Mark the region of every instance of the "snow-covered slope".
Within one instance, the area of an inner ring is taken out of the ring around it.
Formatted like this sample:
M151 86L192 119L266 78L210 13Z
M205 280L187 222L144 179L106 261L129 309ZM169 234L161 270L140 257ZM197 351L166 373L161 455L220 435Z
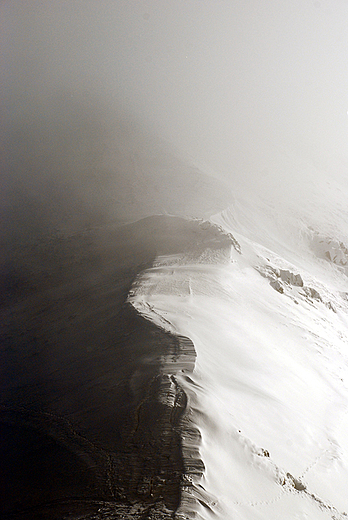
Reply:
M205 468L202 476L188 476L178 517L183 518L250 520L348 519L348 283L347 272L348 252L344 239L347 228L337 226L337 236L331 234L336 227L315 228L315 220L290 210L278 212L274 205L255 200L235 200L231 207L210 220L236 239L230 250L209 251L196 257L158 257L153 268L144 272L129 298L137 310L164 328L193 340L197 357L193 373L182 371L175 375L189 397L187 421L200 431L199 451ZM183 437L183 448L190 442Z

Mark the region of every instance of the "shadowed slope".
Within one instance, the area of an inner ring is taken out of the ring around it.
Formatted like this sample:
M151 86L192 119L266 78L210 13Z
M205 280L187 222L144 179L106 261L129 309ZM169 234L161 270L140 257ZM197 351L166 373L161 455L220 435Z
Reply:
M171 375L182 367L174 368L176 357L185 341L161 330L140 316L125 300L138 272L151 265L156 255L203 250L207 247L217 247L229 240L212 227L174 217L152 217L127 226L104 228L68 238L47 240L16 248L11 259L11 274L7 273L7 298L2 307L2 321L8 325L2 336L1 365L3 369L1 420L3 439L4 481L1 488L3 515L12 513L15 518L58 518L67 507L73 516L100 508L102 502L107 502L111 512L126 510L130 519L131 504L137 504L139 515L153 510L163 518L169 517L179 504L184 466L181 448L180 423L186 404L186 397ZM187 363L180 356L180 363L193 364L191 349Z

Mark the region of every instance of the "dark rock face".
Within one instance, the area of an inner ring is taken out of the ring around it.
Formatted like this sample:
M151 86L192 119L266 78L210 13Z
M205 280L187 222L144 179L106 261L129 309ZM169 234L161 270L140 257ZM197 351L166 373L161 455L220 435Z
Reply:
M282 284L277 279L275 280L271 280L270 283L271 287L276 290L283 295L284 291Z
M282 294L284 293L284 289L285 285L299 287L303 287L303 282L302 278L300 274L295 274L288 270L283 269L279 269L269 265L267 265L257 269L260 274L270 280L270 284L272 288L276 290Z
M279 271L279 275L282 281L286 283L294 286L303 287L303 282L302 278L300 274L295 274L292 272L288 270L284 270L280 269Z
M346 245L342 241L326 236L314 231L313 229L308 229L308 238L309 244L311 248L318 257L325 259L334 264L344 269L344 272L347 268L348 262L348 249Z
M156 217L123 227L107 228L70 237L55 237L18 248L9 248L8 261L1 274L6 287L1 306L1 353L2 387L0 409L2 475L0 504L2 518L27 519L172 518L180 502L184 464L181 441L182 420L186 406L186 396L175 379L176 370L194 368L194 350L189 340L166 333L140 316L125 299L138 273L151 265L156 254L181 252L191 248L220 247L219 240L226 241L215 229L205 230L198 224L178 218L160 218Z
M319 301L322 301L322 299L319 292L315 289L311 287L305 287L304 289L305 295L309 298L315 299Z

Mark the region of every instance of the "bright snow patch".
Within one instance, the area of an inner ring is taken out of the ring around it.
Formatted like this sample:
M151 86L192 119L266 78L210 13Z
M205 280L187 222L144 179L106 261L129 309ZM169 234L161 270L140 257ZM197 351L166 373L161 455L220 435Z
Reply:
M348 519L348 299L348 281L343 269L346 252L338 241L329 243L330 257L320 254L306 241L311 232L303 233L303 223L298 223L298 243L296 247L296 227L292 221L285 232L269 210L262 222L262 211L251 213L245 219L231 210L212 219L218 225L237 237L242 255L232 248L230 258L214 252L214 258L205 257L198 263L189 258L163 257L157 259L156 266L143 274L129 300L141 313L164 328L190 338L194 343L197 355L195 369L188 379L184 371L176 376L188 394L192 422L201 432L200 454L205 466L204 476L195 485L194 495L198 498L197 519L267 520L271 519L296 520ZM337 263L333 255L333 248L342 252Z

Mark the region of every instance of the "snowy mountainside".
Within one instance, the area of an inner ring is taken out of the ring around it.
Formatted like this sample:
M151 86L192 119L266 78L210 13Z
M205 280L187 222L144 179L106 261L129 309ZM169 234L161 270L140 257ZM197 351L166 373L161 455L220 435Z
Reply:
M175 376L188 395L188 421L200 431L199 452L205 468L203 474L193 478L193 485L184 490L178 518L249 520L264 519L343 519L348 517L348 439L346 433L348 426L348 283L346 268L346 248L343 228L338 238L308 223L293 212L277 212L274 206L261 202L238 200L229 209L211 218L212 223L235 238L232 246L203 255L157 257L156 265L142 274L129 297L132 304L145 316L166 329L191 339L196 349L196 362L193 372L180 371Z

